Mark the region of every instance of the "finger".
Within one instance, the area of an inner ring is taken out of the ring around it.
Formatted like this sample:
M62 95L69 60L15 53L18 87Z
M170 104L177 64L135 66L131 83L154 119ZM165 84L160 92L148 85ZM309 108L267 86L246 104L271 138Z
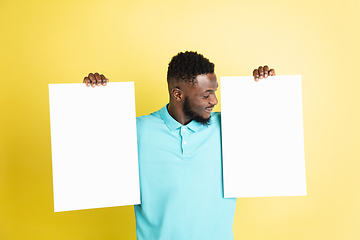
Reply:
M104 86L106 86L107 82L107 81L106 77L102 74L100 76L101 80L101 84Z
M254 69L253 72L254 79L256 82L259 81L259 73L258 69Z
M259 72L259 79L263 79L264 75L264 70L262 66L259 66L258 70Z
M85 77L83 81L83 83L85 83L87 87L90 87L90 79L87 77Z
M269 69L269 68L266 64L263 68L264 72L264 78L267 78L268 77Z
M96 79L93 73L89 73L89 76L88 76L91 82L91 87L95 87L96 85Z
M99 73L96 72L94 75L96 80L96 83L94 83L98 86L102 85L101 84L101 78L99 74Z
M276 74L275 75L275 70L274 69L270 69L269 74L271 76L275 76Z

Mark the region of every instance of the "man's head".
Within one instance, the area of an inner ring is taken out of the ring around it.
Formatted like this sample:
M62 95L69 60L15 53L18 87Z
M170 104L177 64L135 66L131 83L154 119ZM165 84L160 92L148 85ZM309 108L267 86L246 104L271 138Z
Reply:
M185 52L181 52L174 56L171 60L168 66L167 78L168 84L172 81L180 82L184 82L190 84L196 83L196 77L203 74L214 73L214 64L212 63L206 58L201 54L191 51L187 51Z
M181 122L186 122L194 120L203 124L208 124L210 121L210 115L213 108L218 102L215 93L218 86L216 76L214 73L214 64L202 55L195 52L190 52L182 52L173 57L168 66L167 78L170 97L170 104L176 107L177 116L181 119L182 115L186 120Z

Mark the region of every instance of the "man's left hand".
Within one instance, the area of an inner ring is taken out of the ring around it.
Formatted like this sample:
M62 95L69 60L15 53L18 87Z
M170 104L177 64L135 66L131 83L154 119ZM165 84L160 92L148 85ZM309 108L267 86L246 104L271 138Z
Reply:
M259 79L267 78L269 76L275 76L275 71L274 69L270 69L269 71L269 67L266 65L264 66L259 66L259 68L258 69L254 69L253 72L254 79L256 82L260 80Z

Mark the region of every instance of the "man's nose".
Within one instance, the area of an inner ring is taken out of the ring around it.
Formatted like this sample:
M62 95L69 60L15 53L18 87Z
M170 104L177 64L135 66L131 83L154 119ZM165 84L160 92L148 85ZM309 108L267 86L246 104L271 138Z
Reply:
M213 95L210 101L210 104L215 105L219 104L218 103L218 100L215 93L214 95L213 93Z

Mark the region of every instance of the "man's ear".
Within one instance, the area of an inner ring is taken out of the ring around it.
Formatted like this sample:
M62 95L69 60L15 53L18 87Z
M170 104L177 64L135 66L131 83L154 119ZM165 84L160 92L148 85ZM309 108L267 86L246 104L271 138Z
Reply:
M182 101L184 97L184 95L183 91L178 88L172 88L171 92L172 96L177 101Z

